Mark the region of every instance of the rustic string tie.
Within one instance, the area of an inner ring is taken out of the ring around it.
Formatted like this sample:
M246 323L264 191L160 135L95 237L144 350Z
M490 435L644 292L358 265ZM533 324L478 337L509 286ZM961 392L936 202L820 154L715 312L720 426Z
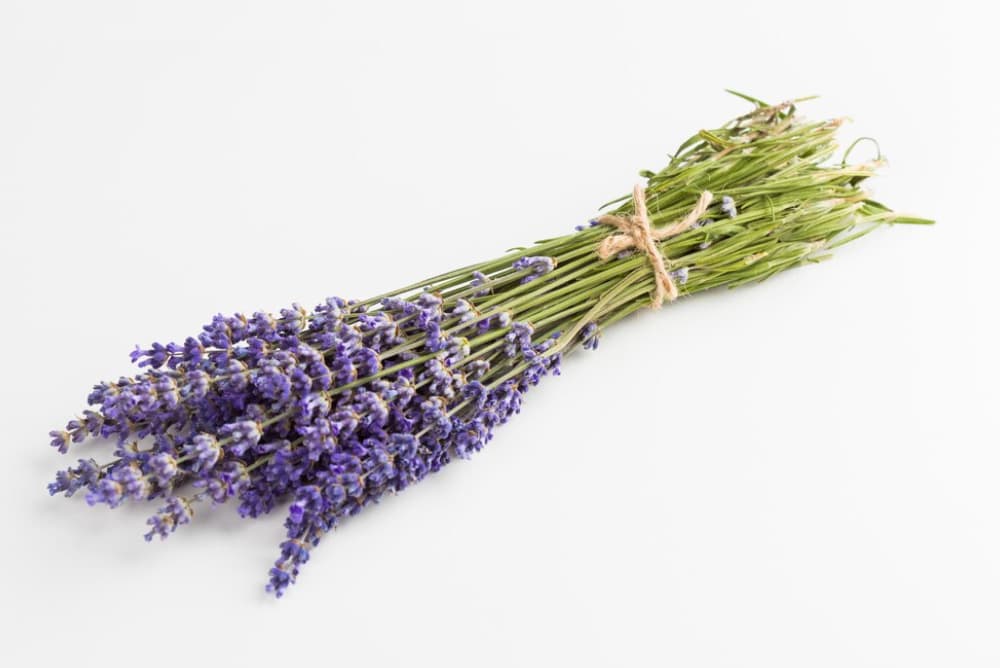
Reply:
M636 184L633 193L634 214L621 216L608 214L597 218L598 223L616 227L621 233L608 236L600 244L597 251L600 258L606 260L629 248L635 248L647 255L654 272L656 287L650 307L659 308L665 301L674 301L678 295L678 290L668 270L668 262L660 252L657 242L677 235L689 229L705 214L713 199L712 193L706 190L702 192L695 206L683 219L658 229L652 229L649 220L644 189L641 184Z

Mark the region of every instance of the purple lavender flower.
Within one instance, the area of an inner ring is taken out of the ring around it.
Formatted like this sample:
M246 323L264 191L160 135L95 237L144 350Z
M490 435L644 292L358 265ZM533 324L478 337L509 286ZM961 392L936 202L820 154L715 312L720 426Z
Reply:
M189 502L181 497L168 497L165 505L160 508L158 512L147 520L147 524L151 526L150 531L145 534L145 541L152 541L155 535L163 539L182 525L189 523L193 517L193 511Z
M188 444L184 446L184 456L192 460L190 467L193 472L198 473L209 470L214 466L221 456L221 448L217 440L212 434L200 433L193 437L192 441Z
M322 517L328 508L322 489L316 485L304 485L296 490L296 500L290 505L289 520L293 525L300 525L306 522L313 523L322 521Z
M93 486L86 496L86 500L89 505L106 504L113 508L119 505L124 499L124 490L121 484L109 478L103 478Z
M60 453L65 454L68 450L71 439L70 433L68 431L60 430L54 430L49 432L49 436L51 437L51 445L56 448L57 448Z
M512 265L512 269L529 273L521 279L521 284L530 282L554 270L556 265L555 258L544 256L524 256L515 261Z
M734 199L727 195L722 197L721 206L721 210L731 218L735 218L738 214Z
M270 581L267 587L267 591L274 593L276 597L281 598L289 585L293 583L299 572L299 568L309 560L310 545L297 537L286 541L281 544L281 557L270 571Z
M150 487L149 482L143 474L141 469L138 463L133 462L123 462L123 464L112 469L110 477L121 486L122 493L125 498L130 498L138 500L142 500L149 496L150 492Z
M77 467L71 467L63 471L59 471L54 482L48 485L48 490L51 496L61 493L70 498L78 490L85 487L92 488L100 480L101 469L93 459L79 459Z
M490 280L487 275L480 271L474 271L472 274L473 278L470 282L470 286L484 286L483 289L475 291L473 294L474 297L481 297L490 294L491 290L489 287Z
M594 350L598 349L600 336L598 326L596 322L590 322L580 331L580 339L584 349Z
M168 453L162 452L156 454L149 458L147 462L150 476L162 487L166 487L170 485L178 473L178 465L176 459Z
M137 345L131 354L131 361L138 364L139 367L150 367L154 369L162 367L172 355L172 349L159 343L153 343L150 349L144 350Z
M207 396L212 382L212 377L205 371L198 368L187 373L181 392L182 399L192 399L196 401L203 399Z
M258 422L250 420L243 420L224 425L219 432L221 438L228 441L228 451L237 456L243 456L246 451L254 446L259 442L262 435L262 428Z
M196 479L193 484L197 487L203 489L206 496L212 499L214 503L220 504L232 498L237 497L248 489L250 482L250 477L243 462L229 461L215 466L209 475Z
M164 498L163 506L149 520L146 538L165 537L192 518L191 501L207 498L217 505L236 498L240 515L257 518L290 497L286 541L271 573L269 589L281 596L322 536L347 517L427 476L452 461L478 452L490 439L494 429L520 410L523 393L545 375L558 372L560 355L549 355L555 334L540 341L533 325L514 319L511 311L498 309L482 318L472 297L444 298L439 292L423 291L411 299L387 298L371 309L331 298L310 314L296 305L277 316L215 316L197 337L188 337L183 344L156 344L133 355L146 371L134 377L96 385L88 400L95 407L50 436L60 451L89 435L118 437L117 460L101 467L90 459L59 473L49 489L53 495L86 489L88 502L116 506L127 499ZM552 257L523 257L516 267L533 279L555 269ZM488 383L495 362L522 365L518 372L495 388ZM174 495L174 487L189 480L198 492L189 500ZM484 335L497 342L485 354L473 342ZM484 274L472 277L481 285L489 280Z

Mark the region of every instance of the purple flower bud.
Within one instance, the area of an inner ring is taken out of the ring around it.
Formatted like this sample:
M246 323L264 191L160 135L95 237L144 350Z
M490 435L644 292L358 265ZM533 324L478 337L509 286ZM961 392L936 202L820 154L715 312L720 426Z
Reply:
M554 270L556 265L555 259L547 256L526 256L518 259L512 265L513 270L528 272L528 275L521 279L521 283L526 283L536 279L541 276Z
M196 401L204 398L208 393L211 381L211 378L207 372L199 370L195 370L188 373L185 378L185 383L181 390L182 397L186 398L190 398Z
M147 464L150 476L163 488L169 485L178 472L177 462L172 455L162 452L154 455L147 460Z
M257 421L244 420L224 425L219 432L219 436L223 439L229 442L227 448L231 452L237 456L242 456L249 449L256 445L260 440L262 433L261 426Z
M138 362L138 367L149 367L153 369L157 369L163 366L171 356L171 350L166 346L157 342L152 344L150 349L144 350L137 346L130 355L130 359L134 363Z
M580 338L584 349L595 350L599 347L599 332L598 325L594 322L590 322L580 331Z
M734 199L727 195L722 197L721 210L731 218L737 217L738 213Z
M150 494L150 488L148 480L143 475L140 466L135 461L114 467L111 472L110 476L113 480L121 485L122 493L124 497L139 500L145 499Z
M86 500L89 505L96 505L102 503L106 504L113 508L118 506L124 500L124 492L122 486L117 482L108 478L104 478L95 485L86 496Z
M470 285L474 286L486 286L489 282L489 278L483 273L479 271L473 271L473 279L470 281ZM490 294L491 289L487 287L483 289L475 292L474 296L478 297Z
M669 272L672 279L673 279L682 285L686 283L689 277L689 269L686 267L682 267Z
M75 492L84 487L91 487L97 484L100 477L100 468L93 459L79 459L78 465L57 473L56 480L48 485L48 490L51 496L62 492L68 497L72 496Z
M547 374L558 374L560 358L552 353L553 335L540 342L532 326L493 306L482 316L474 300L456 296L480 289L486 294L495 277L476 271L467 284L385 298L370 307L332 298L309 313L297 305L275 317L267 314L216 316L197 336L135 352L135 362L151 368L134 377L97 385L87 400L95 407L50 436L61 451L90 434L117 437L116 462L104 470L90 459L59 473L49 487L50 494L87 491L88 502L118 505L128 498L167 497L149 523L147 538L164 537L191 519L190 501L207 498L218 504L235 498L240 515L257 517L291 498L281 556L272 568L269 589L281 596L308 558L310 548L340 520L436 471L454 458L470 456L490 440L495 427L520 410L523 393ZM553 257L523 257L516 264L519 275L497 266L504 285L545 275L557 267ZM189 478L198 493L193 499L178 499L171 490ZM480 355L480 335L496 331L492 354ZM512 367L522 370L496 388L491 382ZM582 332L582 343L596 342L596 325ZM399 365L435 353L403 369ZM340 387L360 379L365 382L347 389ZM513 365L501 358L506 351ZM152 449L138 444L153 441Z
M288 586L294 582L299 572L299 567L309 561L310 545L299 538L292 538L280 544L281 555L270 572L269 584L265 587L267 591L275 594L279 598L283 596Z
M207 478L196 479L193 484L197 487L204 489L204 493L217 504L221 503L242 493L248 487L250 480L245 467L241 462L230 461L218 464Z
M193 511L188 501L179 497L169 497L165 505L159 509L158 513L149 518L146 523L153 528L145 535L146 541L152 541L154 536L158 536L163 540L180 526L189 523L193 517Z
M71 439L69 432L61 430L54 430L49 432L52 447L57 448L60 453L65 454L68 450Z
M217 440L212 434L200 433L193 438L191 442L185 445L183 449L186 457L192 459L191 470L196 473L207 471L211 469L219 459L221 455L221 448Z

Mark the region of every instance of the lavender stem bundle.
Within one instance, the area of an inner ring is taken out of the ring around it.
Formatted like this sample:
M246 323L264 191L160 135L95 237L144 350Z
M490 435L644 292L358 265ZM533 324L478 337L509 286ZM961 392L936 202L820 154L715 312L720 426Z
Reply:
M558 374L562 356L576 348L596 349L602 329L638 310L711 288L761 281L785 269L826 259L830 250L887 223L930 223L898 214L870 198L861 185L881 165L881 159L854 165L832 162L840 120L811 122L798 118L793 101L771 106L746 96L755 109L713 130L703 130L686 141L662 171L642 173L648 183L628 197L613 201L607 214L567 234L361 301L330 298L310 312L296 304L277 313L216 315L197 336L132 352L140 373L96 385L88 398L89 409L50 436L60 453L91 436L118 443L107 462L87 458L60 472L49 486L50 494L85 492L87 503L117 506L127 500L161 499L145 538L164 537L191 520L198 509L233 501L243 517L257 517L290 500L279 558L271 569L268 590L281 597L322 537L349 515L484 447L498 427L519 411L524 394L545 376Z

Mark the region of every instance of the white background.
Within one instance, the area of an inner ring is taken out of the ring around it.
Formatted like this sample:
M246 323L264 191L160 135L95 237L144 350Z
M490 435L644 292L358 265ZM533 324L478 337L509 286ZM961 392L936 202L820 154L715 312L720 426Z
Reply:
M995 24L973 5L890 3L473 3L46 2L6 0L0 7L0 289L2 293L2 574L0 657L20 665L366 665L997 666L1000 662L1000 465L997 329L998 156ZM792 272L761 286L697 297L623 323L607 334L598 353L573 356L483 452L351 521L316 550L298 585L277 603L262 592L281 534L282 514L245 522L224 506L160 544L141 540L148 508L96 509L44 493L53 471L72 462L48 447L46 433L80 409L92 382L128 372L132 345L185 337L214 313L315 303L329 294L364 296L574 227L605 201L628 191L639 168L658 168L681 139L746 110L725 86L772 100L820 93L804 110L812 117L852 116L844 136L876 135L892 166L872 186L887 203L940 224L881 230L821 265Z

